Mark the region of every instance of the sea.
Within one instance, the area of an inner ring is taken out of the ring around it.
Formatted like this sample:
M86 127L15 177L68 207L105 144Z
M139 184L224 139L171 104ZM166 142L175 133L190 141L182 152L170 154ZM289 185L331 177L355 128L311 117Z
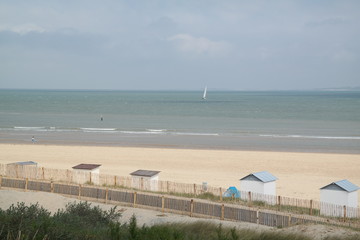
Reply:
M32 136L35 140L34 144L49 144L94 145L149 147L242 150L347 153L360 154L360 91L208 91L206 100L202 99L202 91L104 91L72 90L0 90L0 143L32 143Z

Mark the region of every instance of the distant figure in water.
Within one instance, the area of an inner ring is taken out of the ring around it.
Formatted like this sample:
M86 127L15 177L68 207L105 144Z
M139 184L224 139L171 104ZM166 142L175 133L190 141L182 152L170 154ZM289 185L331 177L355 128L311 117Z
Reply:
M100 120L103 121L103 117L102 114Z
M32 137L32 141L31 139L32 143L35 143L35 139L33 135Z

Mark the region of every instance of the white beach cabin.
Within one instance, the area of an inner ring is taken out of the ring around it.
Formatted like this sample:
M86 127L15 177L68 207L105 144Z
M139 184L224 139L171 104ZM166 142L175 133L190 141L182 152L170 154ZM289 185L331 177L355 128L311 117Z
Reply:
M144 170L137 170L137 171L130 173L130 174L132 178L132 187L137 189L144 190L157 191L158 189L158 185L159 175L160 171Z
M252 173L240 179L240 183L241 197L242 199L247 200L249 196L248 192L251 192L251 200L261 201L265 201L269 203L276 203L276 198L271 196L276 196L276 181L278 178L266 171ZM266 195L272 195L269 197Z
M38 169L38 165L36 162L30 161L26 161L22 162L18 162L10 163L6 165L5 174L10 177L23 178L37 179Z
M321 204L320 209L320 213L324 215L330 216L343 217L345 213L348 217L352 217L354 210L356 213L356 209L352 209L358 207L358 193L359 187L349 181L345 179L335 182L333 182L321 188L320 189L320 200Z
M99 180L100 168L101 165L97 164L80 164L73 167L72 166L73 172L73 182L80 184L88 183L97 185L99 184Z

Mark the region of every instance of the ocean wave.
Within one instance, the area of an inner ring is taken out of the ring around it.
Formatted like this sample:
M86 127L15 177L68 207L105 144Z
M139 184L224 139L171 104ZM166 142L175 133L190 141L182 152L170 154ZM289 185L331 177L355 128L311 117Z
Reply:
M117 132L117 129L115 128L79 128L84 132L101 132L105 133L106 131L106 133Z
M152 132L167 132L167 129L146 129L147 131Z
M325 139L342 140L360 140L360 137L354 136L318 136L300 135L287 135L269 134L261 134L258 136L263 137L281 138L296 138L313 139Z
M175 135L181 135L196 136L219 136L219 134L217 133L201 133L185 132L174 132L170 134Z
M46 127L26 127L20 126L16 126L12 129L20 131L46 131Z
M166 132L158 131L119 131L120 133L129 134L145 134L158 135L162 135L166 134Z

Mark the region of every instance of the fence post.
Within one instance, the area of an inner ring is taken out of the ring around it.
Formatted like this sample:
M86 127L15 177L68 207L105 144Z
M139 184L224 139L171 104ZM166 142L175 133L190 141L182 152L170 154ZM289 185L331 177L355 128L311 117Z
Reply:
M81 184L79 184L79 191L78 198L80 201L81 197Z
M43 166L42 168L42 179L44 180L45 179L44 168Z
M256 212L256 222L258 225L260 221L259 220L259 207Z
M252 201L251 197L251 193L249 190L248 195L248 204L251 208L251 201Z
M219 190L220 192L220 201L223 201L222 196L222 189L221 186Z
M196 195L196 184L193 184L194 192L195 197Z
M89 181L91 185L92 182L92 176L91 171L89 175Z
M280 212L281 208L281 196L278 196L278 209Z
M191 199L190 204L190 216L191 218L193 214L193 210L194 204L193 206L194 201L195 200Z
M28 187L28 178L26 178L25 181L25 191L27 191Z
M1 190L2 182L2 177L4 176L0 175L0 188Z
M52 180L51 183L51 193L54 193L54 185Z
M136 207L137 193L138 192L134 192L134 198L133 207L135 208Z
M291 225L291 218L292 218L291 214L289 214L288 221L288 226L286 227L290 227Z
M162 213L164 213L165 203L165 198L162 194Z
M224 204L222 204L221 207L221 216L220 220L224 220L224 207L225 209Z
M310 210L309 214L312 215L313 215L313 201L311 198L310 203Z
M108 198L108 188L106 188L105 197L105 204L107 204Z
M114 179L114 186L118 185L117 184L117 180L116 182L117 179L115 174Z
M346 222L346 214L347 216L346 211L346 205L343 206L344 214L344 222Z

